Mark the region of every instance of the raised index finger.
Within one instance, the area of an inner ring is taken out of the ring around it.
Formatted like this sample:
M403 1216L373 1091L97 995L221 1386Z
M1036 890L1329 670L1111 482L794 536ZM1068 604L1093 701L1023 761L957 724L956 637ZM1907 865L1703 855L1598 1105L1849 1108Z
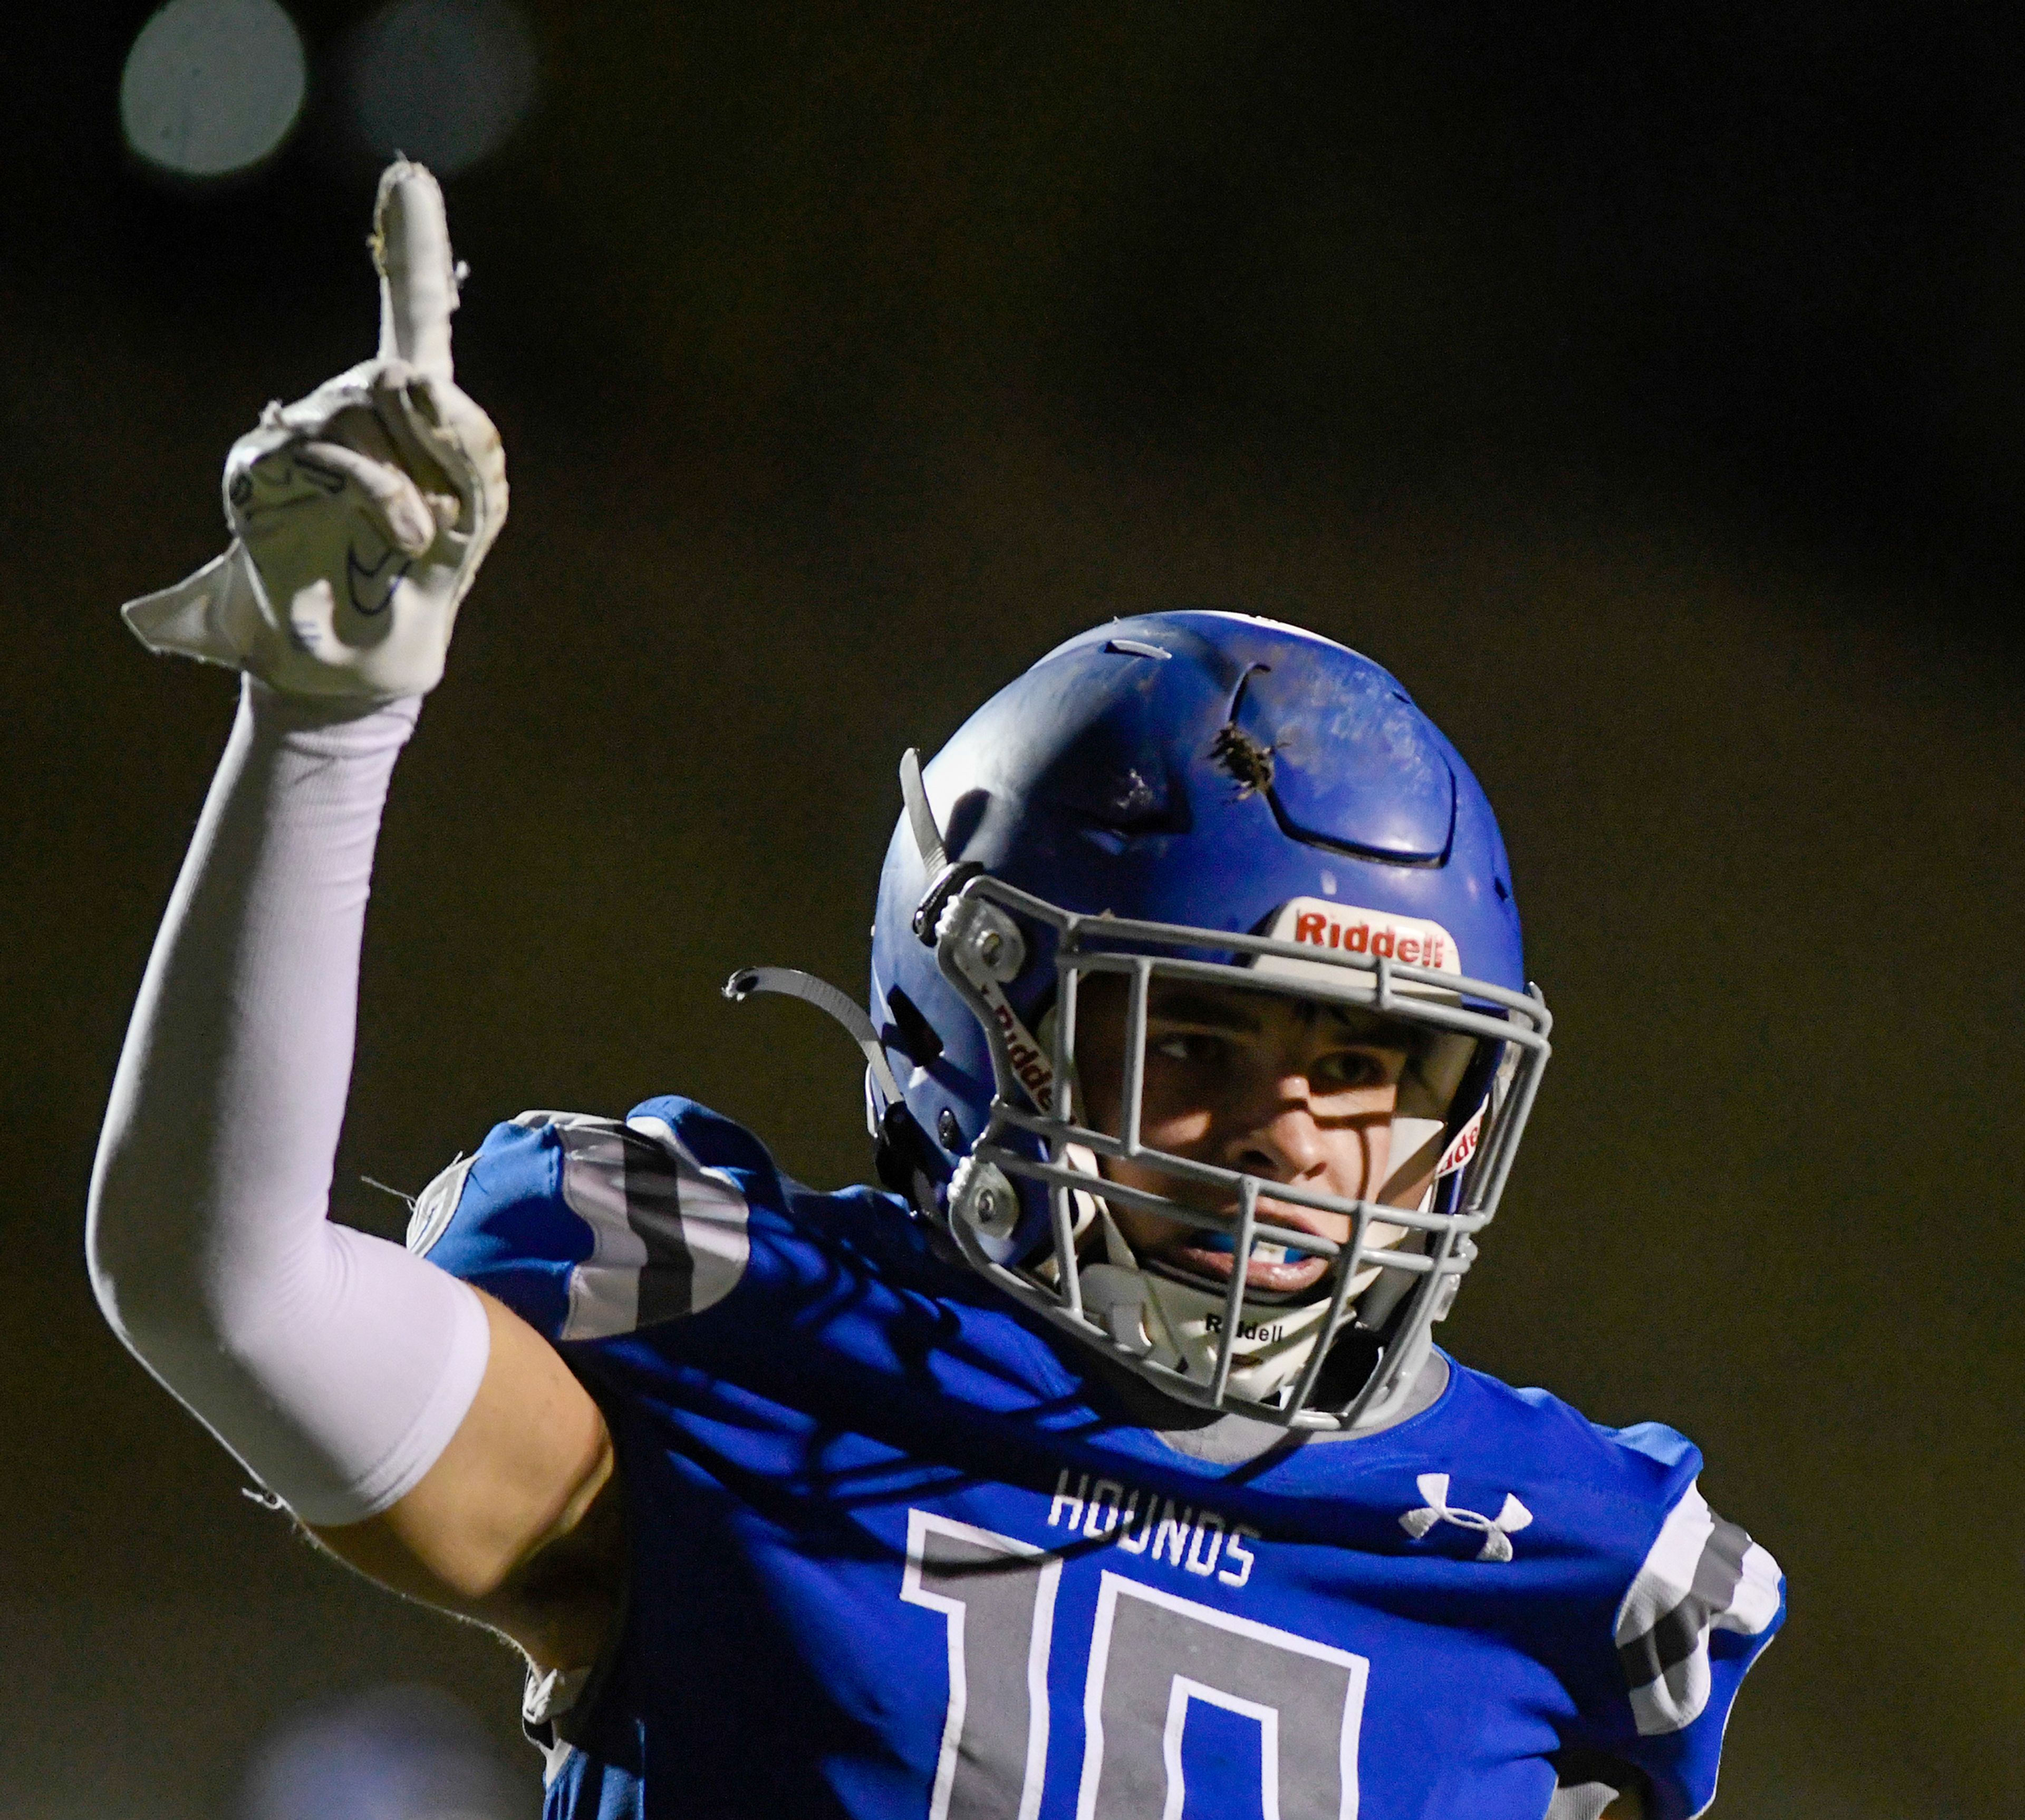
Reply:
M376 201L372 248L380 280L380 356L402 358L428 377L448 381L453 376L450 314L458 306L457 284L443 197L436 179L425 167L398 159L382 173Z

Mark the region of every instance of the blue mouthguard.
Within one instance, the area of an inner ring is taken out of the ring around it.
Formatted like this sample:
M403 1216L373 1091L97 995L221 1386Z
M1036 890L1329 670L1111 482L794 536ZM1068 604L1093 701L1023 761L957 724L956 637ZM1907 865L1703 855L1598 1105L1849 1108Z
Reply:
M1203 1249L1226 1253L1235 1253L1235 1234L1228 1232L1199 1230L1189 1242ZM1285 1261L1290 1263L1302 1261L1313 1254L1292 1245L1284 1246Z

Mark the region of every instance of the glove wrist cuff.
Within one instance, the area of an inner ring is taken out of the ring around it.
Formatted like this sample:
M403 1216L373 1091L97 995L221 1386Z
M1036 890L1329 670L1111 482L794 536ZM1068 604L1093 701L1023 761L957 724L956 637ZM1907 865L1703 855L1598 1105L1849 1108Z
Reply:
M417 722L424 699L417 695L385 700L303 695L278 689L249 673L241 672L241 700L258 738L332 756L361 755L406 745Z

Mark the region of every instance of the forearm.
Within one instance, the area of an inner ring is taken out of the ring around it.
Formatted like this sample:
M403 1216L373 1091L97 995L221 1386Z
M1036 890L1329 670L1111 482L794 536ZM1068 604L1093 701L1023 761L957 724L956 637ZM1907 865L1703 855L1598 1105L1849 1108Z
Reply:
M261 1215L239 1238L243 1250L305 1216L322 1216L352 1058L359 948L373 858L388 778L420 705L412 700L347 717L248 684L146 970L115 1083L99 1162L98 1197L158 1203L145 1226L119 1227L122 1243L149 1250L149 1270L123 1272L116 1286L123 1313L145 1325L162 1304L179 1310L189 1300L199 1258L183 1246L167 1256L166 1234L187 1221L195 1190L214 1219L233 1215L232 1198L257 1200Z
M486 1361L485 1322L471 1291L395 1247L327 1223L324 1215L351 1065L360 939L387 781L415 719L416 701L346 713L278 696L250 682L148 968L117 1073L93 1182L88 1244L94 1284L108 1318L127 1344L263 1481L311 1522L354 1522L384 1508L415 1484L447 1444L474 1395Z

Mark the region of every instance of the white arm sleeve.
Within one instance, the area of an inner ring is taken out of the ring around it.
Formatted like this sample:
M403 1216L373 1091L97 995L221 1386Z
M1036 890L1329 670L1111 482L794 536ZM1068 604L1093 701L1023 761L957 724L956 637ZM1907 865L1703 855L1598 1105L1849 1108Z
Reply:
M413 1487L444 1450L474 1398L489 1355L486 1314L472 1289L398 1246L328 1222L327 1199L351 1068L360 947L371 866L388 778L420 707L413 698L366 711L281 696L247 679L233 730L149 964L117 1072L92 1181L87 1237L90 1269L100 1306L125 1344L259 1479L307 1523L336 1526L377 1514Z

